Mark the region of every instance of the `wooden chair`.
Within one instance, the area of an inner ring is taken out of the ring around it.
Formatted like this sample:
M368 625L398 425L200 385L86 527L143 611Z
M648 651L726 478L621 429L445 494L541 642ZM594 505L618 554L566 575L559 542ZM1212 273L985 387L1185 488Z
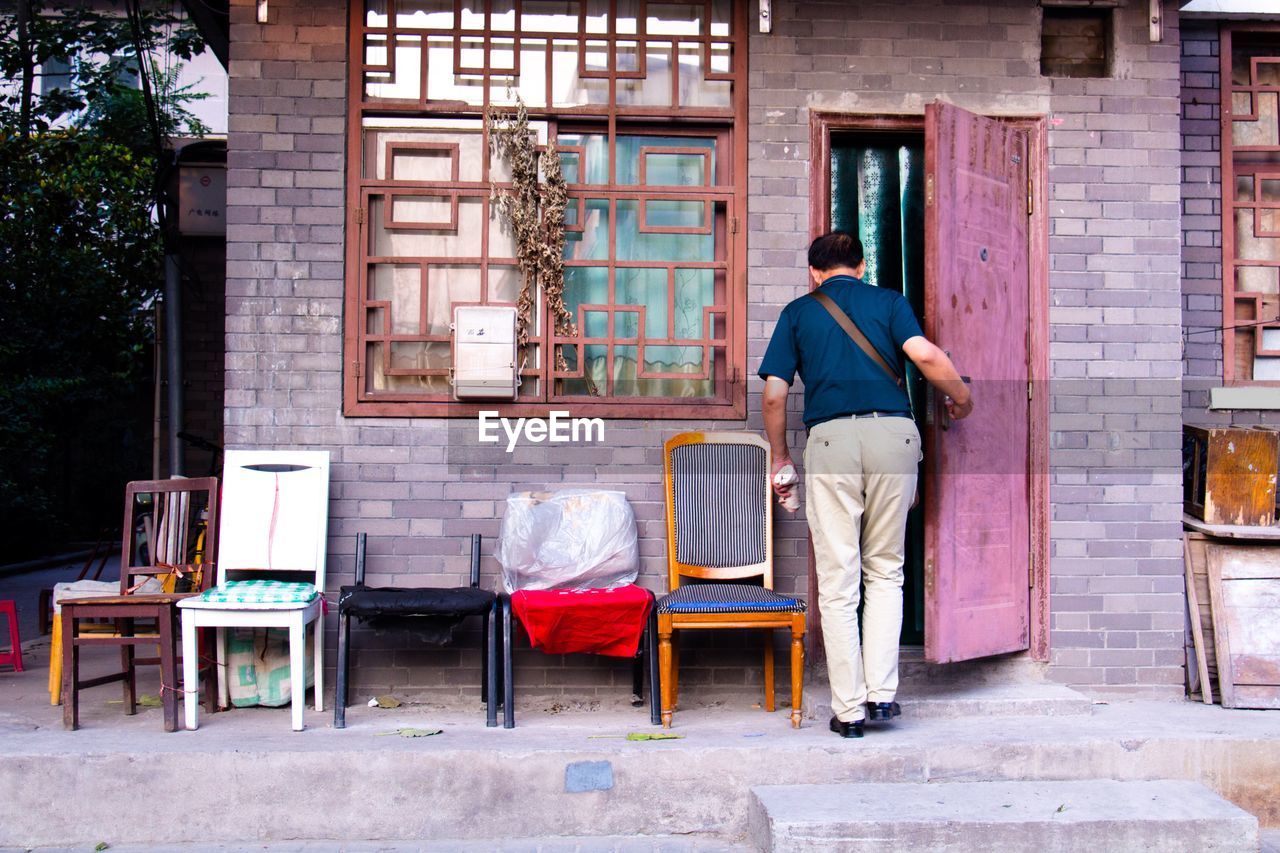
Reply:
M803 636L805 632L805 602L773 592L771 459L768 444L755 434L728 432L686 432L665 442L663 460L667 530L669 593L657 601L657 621L663 726L670 727L678 696L678 631L732 628L791 629L792 727L800 726L803 682ZM774 656L771 632L764 646L765 710L774 711Z
M225 453L220 546L216 586L179 604L184 642L192 642L200 627L216 627L220 695L226 697L225 629L229 627L287 628L289 632L292 726L295 731L303 730L306 628L314 625L314 710L323 711L323 597L327 540L329 457L328 451L236 451ZM198 729L198 712L194 694L186 693L186 728ZM194 661L187 659L187 679L194 679Z
M210 478L131 482L126 487L119 595L66 600L59 607L64 727L78 729L79 690L116 681L123 682L125 713L136 714L136 666L160 665L160 692L165 731L177 731L179 689L176 638L176 604L207 589L215 567L204 557L216 551L218 481ZM122 671L82 681L79 674L80 649L92 646L111 646L120 648ZM198 683L199 653L194 635L183 645L188 674L184 687L194 703ZM168 592L139 593L137 589L150 578L167 580ZM135 652L137 646L159 646L158 658L138 658ZM114 624L106 630L83 623L104 621ZM138 529L150 529L147 538L133 535ZM211 688L206 697L211 709L215 700Z
M407 627L413 624L431 623L439 629L440 642L447 642L455 626L469 616L481 616L483 620L484 642L481 670L481 697L487 704L487 726L496 726L497 684L497 595L492 591L480 589L480 534L471 534L470 586L451 588L420 587L416 588L370 587L365 585L366 533L358 533L357 537L354 586L342 586L339 597L338 652L334 717L334 728L344 728L348 694L350 639L350 620L353 616L377 629L385 627Z

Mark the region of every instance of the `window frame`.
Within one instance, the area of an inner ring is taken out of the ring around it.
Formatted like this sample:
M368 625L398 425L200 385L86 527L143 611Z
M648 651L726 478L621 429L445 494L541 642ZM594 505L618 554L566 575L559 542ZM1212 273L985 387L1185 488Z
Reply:
M1280 387L1280 380L1260 380L1236 376L1236 327L1250 324L1236 319L1236 304L1239 299L1236 286L1236 235L1235 210L1240 207L1256 207L1259 203L1257 185L1254 190L1254 201L1237 203L1235 187L1238 161L1237 149L1257 153L1265 149L1251 146L1236 146L1233 142L1233 123L1232 92L1237 89L1256 90L1257 85L1235 86L1232 81L1232 41L1236 34L1257 34L1273 37L1276 41L1275 57L1280 59L1280 23L1241 22L1237 24L1225 23L1219 29L1219 54L1220 140L1221 164L1220 175L1222 303L1222 348L1223 381L1226 386ZM1255 316L1252 324L1255 330L1254 356L1260 354L1259 340L1263 329L1269 326L1280 328L1280 320L1268 325ZM1253 165L1240 161L1251 174L1266 174L1280 180L1280 163L1254 170ZM1280 85L1266 87L1280 96ZM1266 147L1280 154L1280 145ZM1272 356L1280 355L1278 351L1260 353Z
M553 330L541 298L537 301L540 387L537 399L462 402L394 392L374 394L365 390L367 353L365 345L368 257L364 228L368 214L362 204L370 182L363 177L365 118L482 119L490 98L486 84L483 106L427 102L425 78L418 102L396 100L365 102L365 69L366 3L350 3L348 68L344 303L343 376L343 416L468 418L494 409L507 416L545 415L550 409L571 409L575 415L610 418L680 419L741 419L746 413L747 258L745 233L747 188L747 12L745 0L731 0L731 34L716 40L730 42L731 71L715 73L732 84L730 107L636 107L617 104L529 109L530 122L546 122L549 136L586 131L605 134L612 140L631 134L695 135L716 140L715 149L727 148L729 160L717 157L717 171L725 168L733 180L700 196L724 205L725 316L723 365L713 375L724 382L721 398L637 397L628 396L598 397L556 394L554 388ZM643 185L592 184L571 189L570 207L576 198L614 197L644 190ZM455 35L508 36L507 32L457 29L463 0L454 0ZM610 67L610 86L635 74ZM388 34L394 29L396 0L387 0ZM692 42L698 38L653 36L653 41ZM596 264L612 271L627 266L615 259ZM643 20L651 0L639 0L637 17ZM709 27L711 0L678 5L705 5ZM584 42L597 36L580 31L572 36ZM576 341L585 348L586 330L580 328ZM522 0L513 0L518 22ZM616 16L618 0L611 0L610 14ZM652 195L670 195L659 187ZM488 151L486 129L481 143ZM487 9L492 0L478 0ZM616 344L610 333L610 354ZM709 45L710 35L699 37Z

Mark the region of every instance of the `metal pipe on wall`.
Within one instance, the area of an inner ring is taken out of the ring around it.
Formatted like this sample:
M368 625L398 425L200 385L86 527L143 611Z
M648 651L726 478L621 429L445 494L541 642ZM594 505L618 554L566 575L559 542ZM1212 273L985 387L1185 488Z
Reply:
M170 477L184 476L183 444L178 435L184 428L183 420L184 404L182 358L181 313L181 277L177 255L169 252L165 257L164 304L166 379L168 456Z

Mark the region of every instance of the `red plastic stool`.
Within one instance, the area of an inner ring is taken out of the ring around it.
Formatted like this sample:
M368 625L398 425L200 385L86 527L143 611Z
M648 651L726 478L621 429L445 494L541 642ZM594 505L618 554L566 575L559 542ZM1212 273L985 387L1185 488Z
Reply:
M12 648L9 652L0 652L0 665L12 665L15 672L23 672L21 652L21 644L15 602L11 600L0 600L0 613L5 613L8 617L10 643Z

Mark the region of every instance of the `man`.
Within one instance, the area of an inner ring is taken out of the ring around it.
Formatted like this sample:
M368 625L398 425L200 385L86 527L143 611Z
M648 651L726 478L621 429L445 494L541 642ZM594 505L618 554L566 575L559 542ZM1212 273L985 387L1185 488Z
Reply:
M956 420L969 416L973 407L971 393L944 352L925 338L908 302L901 294L863 283L866 265L860 240L840 230L815 239L807 257L815 294L824 294L856 324L885 365L864 351L813 293L794 300L782 312L758 373L766 381L763 396L764 423L774 460L774 474L792 463L786 437L786 402L797 370L804 384L804 422L809 433L804 455L809 522L815 555L819 602L834 712L829 728L843 737L863 737L864 719L888 720L900 713L897 703L899 637L901 628L904 548L907 516L914 498L921 445L905 389L887 370L903 376L902 353L945 395L948 414ZM861 581L866 589L861 644L857 616ZM775 490L784 501L796 486L775 483Z

